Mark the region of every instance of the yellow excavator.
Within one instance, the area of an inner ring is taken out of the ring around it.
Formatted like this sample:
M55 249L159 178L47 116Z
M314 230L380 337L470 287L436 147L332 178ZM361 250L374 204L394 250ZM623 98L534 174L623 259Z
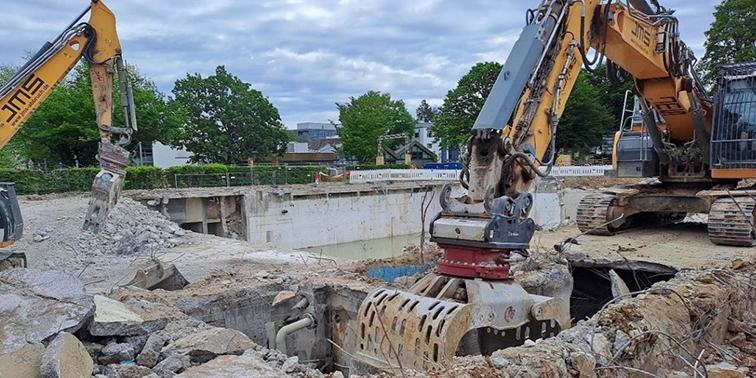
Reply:
M534 201L528 190L536 178L549 175L558 155L554 144L557 125L581 69L606 64L611 81L633 80L646 126L620 135L616 155L619 177L658 177L659 184L607 190L581 201L577 220L581 231L606 235L638 223L677 221L689 213L708 213L710 240L721 244L753 246L756 189L738 184L743 179L756 177L756 63L727 64L721 68L718 93L709 95L694 68L696 61L693 52L680 40L677 17L653 0L546 0L527 12L527 21L475 123L466 149L460 181L468 194L453 199L450 185L442 189L440 214L431 222L431 239L445 251L435 271L405 291L382 287L370 293L359 309L356 360L360 368L387 370L399 368L427 369L461 355L486 354L505 347L521 345L527 340L550 337L571 325L568 303L560 299L527 294L509 275L511 252L525 254L536 228L529 215Z
M117 202L125 177L125 170L130 160L130 154L124 147L130 142L132 134L137 128L132 90L128 82L120 44L116 31L115 16L100 0L92 0L90 5L54 40L44 45L0 90L0 148L4 147L67 74L83 57L89 63L97 125L100 133L100 139L97 157L101 168L93 183L92 194L82 229L97 232ZM7 247L22 237L23 223L13 183L5 183L0 190L0 226L3 238L0 247ZM121 104L125 114L125 127L114 127L112 121L114 76L117 72ZM26 257L22 254L0 252L0 268L26 266ZM89 21L81 21L88 14Z

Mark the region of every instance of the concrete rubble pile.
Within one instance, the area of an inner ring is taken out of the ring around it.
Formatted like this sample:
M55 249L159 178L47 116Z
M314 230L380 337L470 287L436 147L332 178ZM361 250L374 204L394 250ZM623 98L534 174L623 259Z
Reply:
M65 272L28 269L17 269L0 273L0 318L6 320L0 326L0 376L19 377L102 377L119 378L264 376L269 377L317 377L322 375L311 367L299 364L297 357L288 357L280 352L263 348L239 331L211 326L163 303L131 298L122 302L105 296L89 296L77 278Z
M121 255L132 255L145 252L153 253L185 243L182 238L187 232L161 214L156 212L129 198L122 198L119 203L110 214L108 220L98 235L86 233L79 233L79 247L83 250L93 250L102 253Z
M103 256L133 256L139 254L148 256L185 243L184 237L187 232L160 213L150 210L141 204L129 198L122 198L110 214L108 220L98 234L80 232L83 220L83 209L78 216L63 216L40 225L31 224L27 232L33 235L20 241L18 248L22 248L38 250L42 248L55 249L56 254L62 254L70 259L60 259L65 269L69 264L72 271L81 269L80 261L94 261ZM50 265L49 269L60 269L60 265ZM35 243L28 247L26 243ZM31 214L32 219L38 214Z

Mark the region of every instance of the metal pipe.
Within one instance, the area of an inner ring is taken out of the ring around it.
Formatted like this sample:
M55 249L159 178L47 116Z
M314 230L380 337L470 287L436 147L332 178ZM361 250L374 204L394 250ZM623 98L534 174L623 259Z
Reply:
M306 328L314 328L317 323L313 315L308 313L301 319L293 323L287 325L283 327L277 332L275 340L275 348L285 354L287 353L286 350L285 339L288 335Z
M305 297L301 300L291 308L292 312L293 310L297 310L301 311L308 307L309 306L309 302L307 298Z

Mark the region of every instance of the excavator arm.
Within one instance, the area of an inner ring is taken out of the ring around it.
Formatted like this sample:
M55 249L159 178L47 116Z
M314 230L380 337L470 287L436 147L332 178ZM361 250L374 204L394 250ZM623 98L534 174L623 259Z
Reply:
M89 63L97 125L100 135L98 158L101 168L92 186L93 192L83 227L97 232L117 200L125 177L125 169L129 162L129 152L123 148L130 142L131 134L137 129L131 88L127 81L120 43L116 31L115 15L101 1L95 0L53 41L45 44L0 90L0 148L4 147L72 68L83 58ZM125 111L125 127L114 127L112 120L113 103L112 94L115 73L118 77L121 105ZM87 13L91 16L88 22L81 21Z
M711 106L693 70L694 56L679 39L676 19L654 1L652 6L642 0L619 1L585 0L543 0L537 8L528 11L527 24L511 52L475 123L462 160L463 169L460 181L468 194L453 199L451 185L445 186L440 197L442 210L430 225L431 239L445 251L437 266L437 272L428 275L405 292L382 288L368 295L359 312L358 360L374 368L386 369L398 366L423 368L456 355L489 354L495 349L522 344L525 340L548 337L570 326L568 299L527 294L510 276L511 253L515 252L525 256L536 227L529 215L534 203L528 190L537 176L547 176L556 160L555 138L559 121L582 67L600 65L605 57L613 80L624 78L635 81L637 93L642 97L647 119L653 119L652 108L668 120L666 127L655 125L654 148L666 156L670 180L682 174L696 175L705 170ZM675 171L681 161L698 163L698 171Z

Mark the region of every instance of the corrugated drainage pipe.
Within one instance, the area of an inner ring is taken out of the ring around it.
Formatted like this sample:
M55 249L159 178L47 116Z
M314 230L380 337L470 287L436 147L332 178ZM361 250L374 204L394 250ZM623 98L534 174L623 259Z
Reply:
M304 315L304 318L283 327L277 332L275 342L275 348L285 354L287 353L286 350L285 340L286 336L293 333L306 328L314 329L317 324L315 317L309 313Z

